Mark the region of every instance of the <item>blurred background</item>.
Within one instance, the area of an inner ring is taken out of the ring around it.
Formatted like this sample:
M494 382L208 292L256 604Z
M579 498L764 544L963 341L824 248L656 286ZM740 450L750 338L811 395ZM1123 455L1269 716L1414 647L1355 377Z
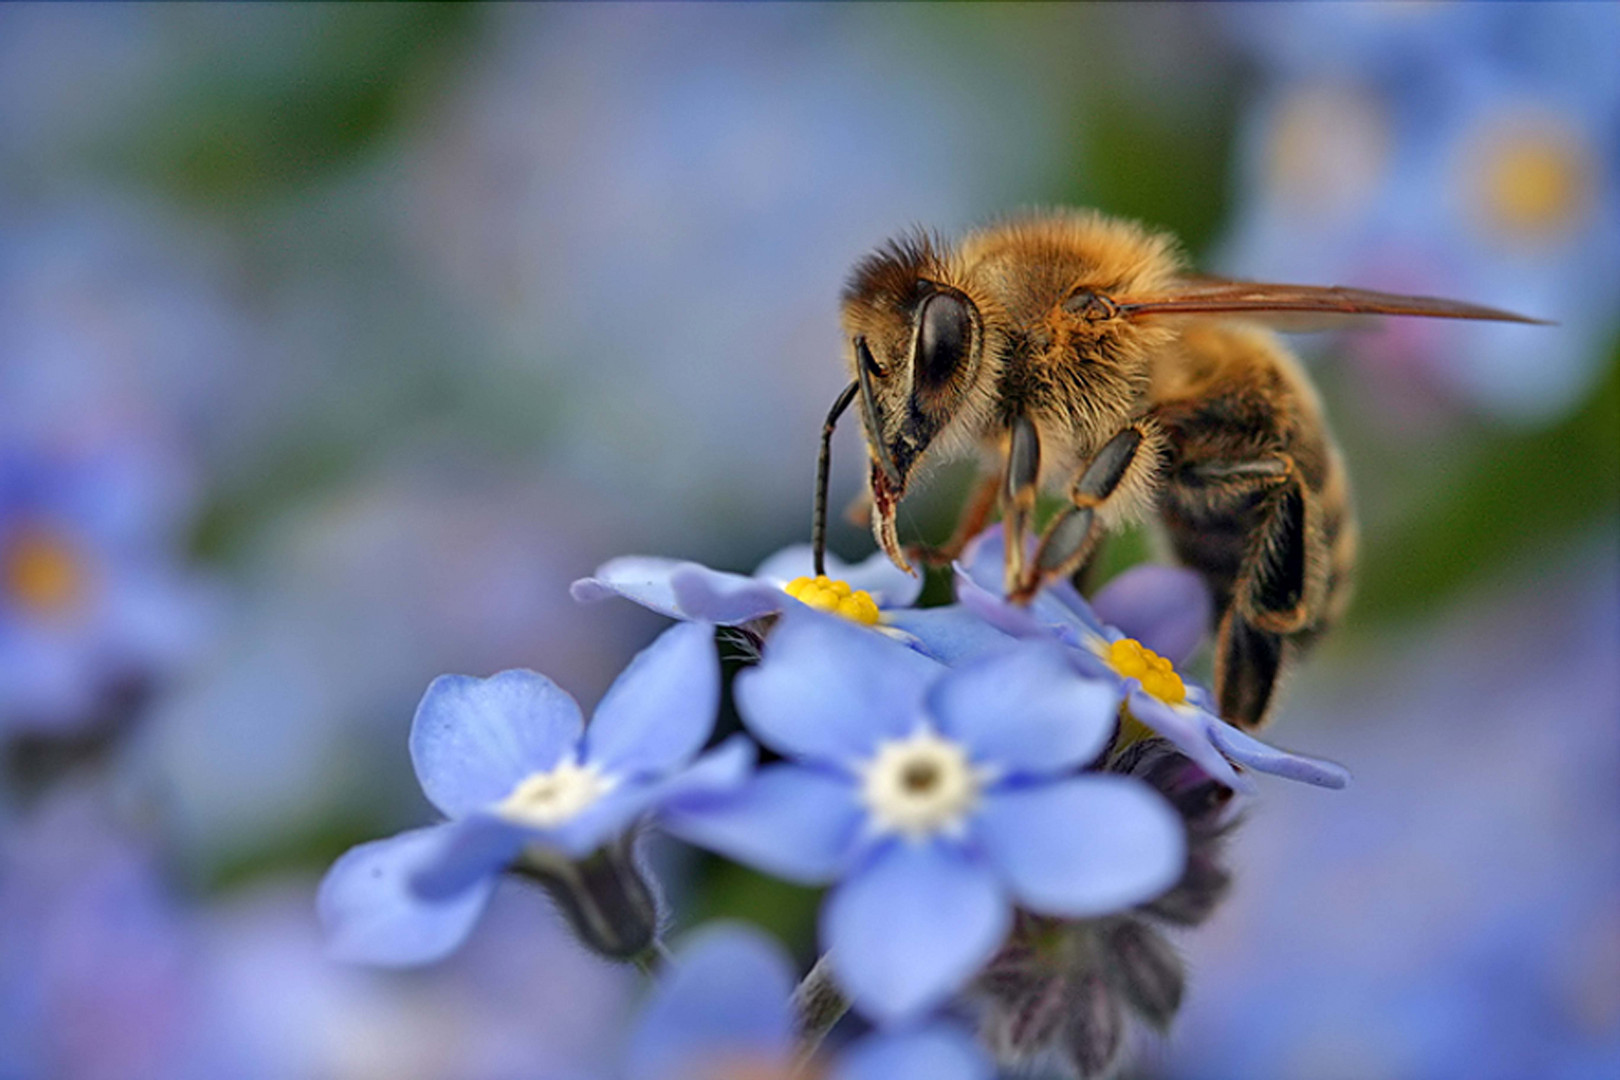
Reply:
M669 554L740 570L807 533L818 424L843 381L835 303L845 271L879 240L915 223L953 233L1021 206L1085 204L1173 229L1201 268L1230 275L1456 296L1558 321L1555 328L1406 322L1295 340L1318 378L1355 478L1365 537L1363 583L1350 621L1295 679L1272 739L1349 765L1358 780L1342 794L1265 784L1235 845L1236 893L1212 923L1181 941L1194 972L1188 1006L1170 1039L1145 1039L1132 1075L1168 1078L1590 1077L1620 1075L1620 5L1349 5L1345 6L0 6L0 1078L484 1078L568 1075L608 1055L634 980L578 953L534 894L512 887L454 959L425 971L387 974L339 967L323 959L311 901L320 872L347 845L428 820L404 741L416 700L435 674L535 667L590 704L661 621L627 606L575 607L567 583L618 553ZM808 957L813 896L672 853L683 922L725 912L761 921ZM948 469L902 520L911 535L943 535L963 477ZM858 489L861 449L852 424L835 445L835 500ZM861 532L840 524L832 541L849 558L871 550Z

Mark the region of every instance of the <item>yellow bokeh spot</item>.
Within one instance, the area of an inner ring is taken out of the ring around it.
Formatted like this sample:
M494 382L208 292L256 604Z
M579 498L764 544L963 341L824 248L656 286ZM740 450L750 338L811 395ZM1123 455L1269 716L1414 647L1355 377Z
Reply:
M1109 644L1106 661L1121 676L1138 680L1146 693L1169 704L1182 704L1187 698L1185 685L1169 660L1157 654L1134 639L1124 638Z
M1591 169L1580 144L1557 130L1521 130L1492 139L1483 150L1477 173L1479 203L1487 221L1501 232L1528 239L1563 235L1584 209Z
M813 577L802 576L794 579L784 587L787 593L812 608L837 614L863 625L876 625L879 620L879 609L870 594L864 590L853 590L847 582L831 578L824 574Z
M76 608L85 591L85 572L77 555L66 540L43 530L26 530L6 540L0 548L0 588L11 603L38 616L51 617L64 615Z

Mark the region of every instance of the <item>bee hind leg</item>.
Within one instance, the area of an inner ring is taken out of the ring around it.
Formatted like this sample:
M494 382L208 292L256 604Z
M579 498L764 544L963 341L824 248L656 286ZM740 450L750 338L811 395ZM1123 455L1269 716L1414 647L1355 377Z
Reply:
M1127 492L1137 495L1149 485L1161 439L1155 428L1135 423L1114 435L1088 464L1070 491L1073 505L1062 510L1048 526L1036 550L1033 564L1025 568L1009 598L1018 603L1028 602L1046 580L1068 576L1088 560L1103 532L1105 506Z
M1311 554L1308 523L1309 505L1303 486L1291 472L1270 498L1266 519L1233 587L1232 602L1217 628L1214 689L1224 718L1247 729L1262 724L1272 703L1277 680L1294 645L1292 636L1308 628Z

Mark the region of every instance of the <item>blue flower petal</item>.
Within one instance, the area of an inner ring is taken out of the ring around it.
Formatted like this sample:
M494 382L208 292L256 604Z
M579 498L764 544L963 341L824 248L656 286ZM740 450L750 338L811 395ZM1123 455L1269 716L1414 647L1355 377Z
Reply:
M822 908L820 934L841 985L859 1010L883 1023L919 1015L957 990L994 955L1006 936L1011 922L1011 905L989 866L958 848L941 843L896 841L878 850L867 864L840 884Z
M849 861L858 844L865 817L851 780L799 765L779 764L765 767L734 792L698 801L683 800L667 805L660 821L664 830L688 842L719 853L777 877L806 884L822 883L834 879Z
M533 830L532 837L534 841L574 859L581 859L626 832L637 819L650 811L657 801L660 786L653 782L632 779L624 781L571 819L551 828Z
M670 581L676 603L684 617L722 625L737 625L781 611L785 606L797 602L780 587L772 583L733 573L714 570L696 563L683 564L672 575Z
M431 962L449 953L463 941L482 912L497 880L492 876L476 882L461 894L438 903L421 899L410 887L410 879L443 844L445 825L406 832L391 838L359 845L341 856L326 873L317 894L317 908L332 955L341 960L391 966L406 966Z
M1130 712L1143 724L1163 737L1220 783L1246 793L1253 793L1253 783L1234 769L1208 734L1213 717L1202 709L1192 706L1171 706L1141 690L1135 679L1124 681L1130 689L1128 700Z
M627 1080L696 1080L723 1075L726 1065L764 1067L780 1066L784 1077L793 1057L793 1020L790 1001L795 982L794 969L784 950L761 932L739 923L715 923L694 932L676 954L673 963L648 998L629 1035L624 1069Z
M1014 772L1044 774L1060 772L1092 760L1107 745L1113 733L1120 694L1114 683L1077 676L1060 646L1049 642L1028 642L996 655L981 658L950 672L930 689L927 702L942 731L969 746L976 760Z
M578 603L593 603L615 597L622 597L649 609L675 619L688 619L675 597L671 585L671 577L678 568L696 564L665 558L642 556L625 556L611 560L599 567L593 576L577 580L570 586L570 595Z
M703 746L712 731L721 695L719 662L711 627L700 623L671 626L630 662L601 700L584 737L584 760L611 775L656 775L666 773L690 760Z
M1182 877L1186 858L1184 826L1166 800L1146 785L1124 776L1090 775L1051 783L989 792L974 825L975 835L1022 905L1040 913L1066 917L1085 917L1115 912L1160 895Z
M848 582L853 589L868 591L880 608L899 608L914 603L923 586L922 579L898 568L881 551L856 564L848 564L829 551L825 563L826 572L830 577ZM785 548L765 560L754 573L755 578L780 586L800 576L814 575L813 551L809 544L801 544Z
M1342 789L1349 783L1350 777L1348 770L1332 762L1296 754L1271 746L1222 721L1212 718L1209 728L1210 738L1230 758L1252 770L1331 789Z
M947 669L905 646L840 617L822 614L802 607L785 613L767 642L762 663L737 677L735 695L743 720L757 738L783 754L841 766L868 755L879 740L909 734L922 717L922 702L927 685Z
M960 604L924 609L906 608L885 613L883 620L884 626L904 632L914 641L913 647L942 663L954 665L988 652L1004 649L1013 639Z
M492 815L480 813L439 827L440 842L425 851L420 865L410 876L409 885L416 896L425 901L445 901L465 891L482 879L498 874L515 858L531 835L528 830Z
M658 803L667 808L702 807L733 792L747 780L757 761L758 751L753 742L743 734L734 734L700 757L690 766L665 779L658 787Z
M1096 616L1179 666L1198 646L1208 631L1212 609L1209 590L1198 574L1185 568L1160 565L1141 565L1129 569L1110 582L1094 598L1092 604Z
M575 701L545 676L526 670L510 670L485 679L446 675L433 681L417 709L410 737L410 748L416 774L427 797L448 817L460 817L478 811L506 797L520 780L534 772L548 770L576 749L582 728L582 717Z
M917 1030L876 1033L863 1038L843 1054L832 1074L831 1080L994 1080L994 1066L981 1046L965 1032L947 1024L937 1023Z

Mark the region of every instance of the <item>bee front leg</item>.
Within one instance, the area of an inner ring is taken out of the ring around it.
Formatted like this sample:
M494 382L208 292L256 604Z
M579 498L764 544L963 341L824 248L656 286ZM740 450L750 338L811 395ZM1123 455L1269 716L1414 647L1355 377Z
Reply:
M1025 574L1024 570L1029 532L1037 497L1040 466L1040 447L1038 431L1027 417L1019 416L1012 423L1006 462L1005 483L1002 493L1005 552L1006 556L1004 587L1007 594L1017 602L1016 591Z
M1071 490L1072 505L1060 512L1047 528L1037 548L1033 565L1022 569L1015 588L1008 590L1012 601L1023 604L1033 597L1045 580L1068 576L1087 560L1104 530L1105 518L1117 519L1123 515L1114 511L1123 504L1141 505L1152 492L1164 437L1150 423L1138 422L1114 435L1085 468Z

